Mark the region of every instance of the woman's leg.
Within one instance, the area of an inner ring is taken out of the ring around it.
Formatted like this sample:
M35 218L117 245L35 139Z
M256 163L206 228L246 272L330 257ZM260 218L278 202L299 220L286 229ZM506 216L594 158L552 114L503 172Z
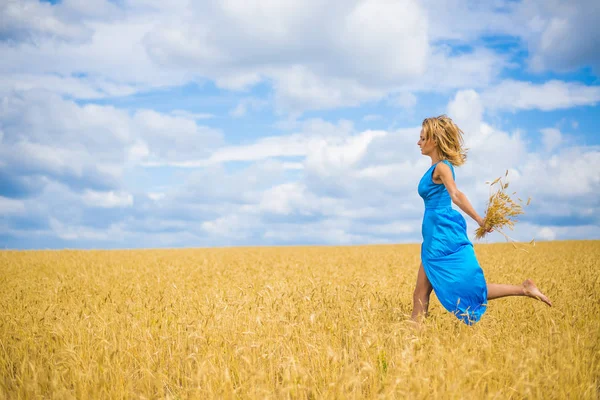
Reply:
M525 296L540 300L547 304L548 306L552 306L551 302L537 287L532 280L528 279L521 285L493 284L487 284L487 289L488 293L487 298L489 300L509 296Z
M424 270L422 263L421 264L418 273L416 285L413 296L413 309L411 317L412 321L417 321L422 316L426 316L428 309L430 295L432 291L432 286L427 277Z

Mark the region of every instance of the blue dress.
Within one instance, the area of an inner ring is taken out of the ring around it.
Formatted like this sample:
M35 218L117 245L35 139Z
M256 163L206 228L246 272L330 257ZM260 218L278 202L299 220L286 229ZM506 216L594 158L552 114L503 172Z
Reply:
M433 164L423 177L418 185L418 193L424 199L425 209L422 227L423 242L421 249L421 258L424 270L441 304L450 312L455 314L457 318L470 325L479 320L486 309L487 297L487 287L483 272L476 258L472 244L466 234L466 221L460 213L452 208L450 196L443 184L437 184L433 182L433 173L437 164ZM450 162L443 160L450 168L455 179L454 168Z

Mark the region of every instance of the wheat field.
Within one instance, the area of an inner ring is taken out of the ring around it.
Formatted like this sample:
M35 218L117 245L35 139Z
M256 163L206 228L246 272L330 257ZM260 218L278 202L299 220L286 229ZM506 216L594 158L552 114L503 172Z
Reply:
M419 261L419 245L394 245L334 247L306 247L96 251L1 251L0 261L0 398L13 399L162 398L359 399L392 398L597 399L600 395L600 242L594 241L541 242L524 253L507 244L479 244L474 247L489 282L519 283L530 276L553 300L553 309L529 298L505 298L492 301L480 323L470 327L459 322L432 297L429 316L419 328L408 322Z

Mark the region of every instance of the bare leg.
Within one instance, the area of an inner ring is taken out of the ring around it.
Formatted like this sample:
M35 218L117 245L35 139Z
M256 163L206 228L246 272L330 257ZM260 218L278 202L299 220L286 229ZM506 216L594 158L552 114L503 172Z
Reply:
M428 279L425 273L422 263L421 264L418 273L416 285L413 296L413 309L411 317L412 321L418 321L422 317L427 315L428 308L430 295L433 289L431 284Z
M523 285L489 284L487 286L488 295L486 299L490 300L503 297L512 296L527 296L541 301L547 304L548 306L552 306L551 302L537 287L532 280L528 279L523 282Z

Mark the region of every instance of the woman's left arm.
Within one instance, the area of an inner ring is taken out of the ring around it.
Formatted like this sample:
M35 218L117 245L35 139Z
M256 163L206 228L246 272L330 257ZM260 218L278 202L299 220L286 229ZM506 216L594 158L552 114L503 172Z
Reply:
M458 206L463 211L478 223L479 226L482 226L484 222L483 218L475 211L465 194L462 193L457 187L452 174L450 167L444 163L439 163L436 167L434 173L442 182L446 188L451 198L452 202Z

